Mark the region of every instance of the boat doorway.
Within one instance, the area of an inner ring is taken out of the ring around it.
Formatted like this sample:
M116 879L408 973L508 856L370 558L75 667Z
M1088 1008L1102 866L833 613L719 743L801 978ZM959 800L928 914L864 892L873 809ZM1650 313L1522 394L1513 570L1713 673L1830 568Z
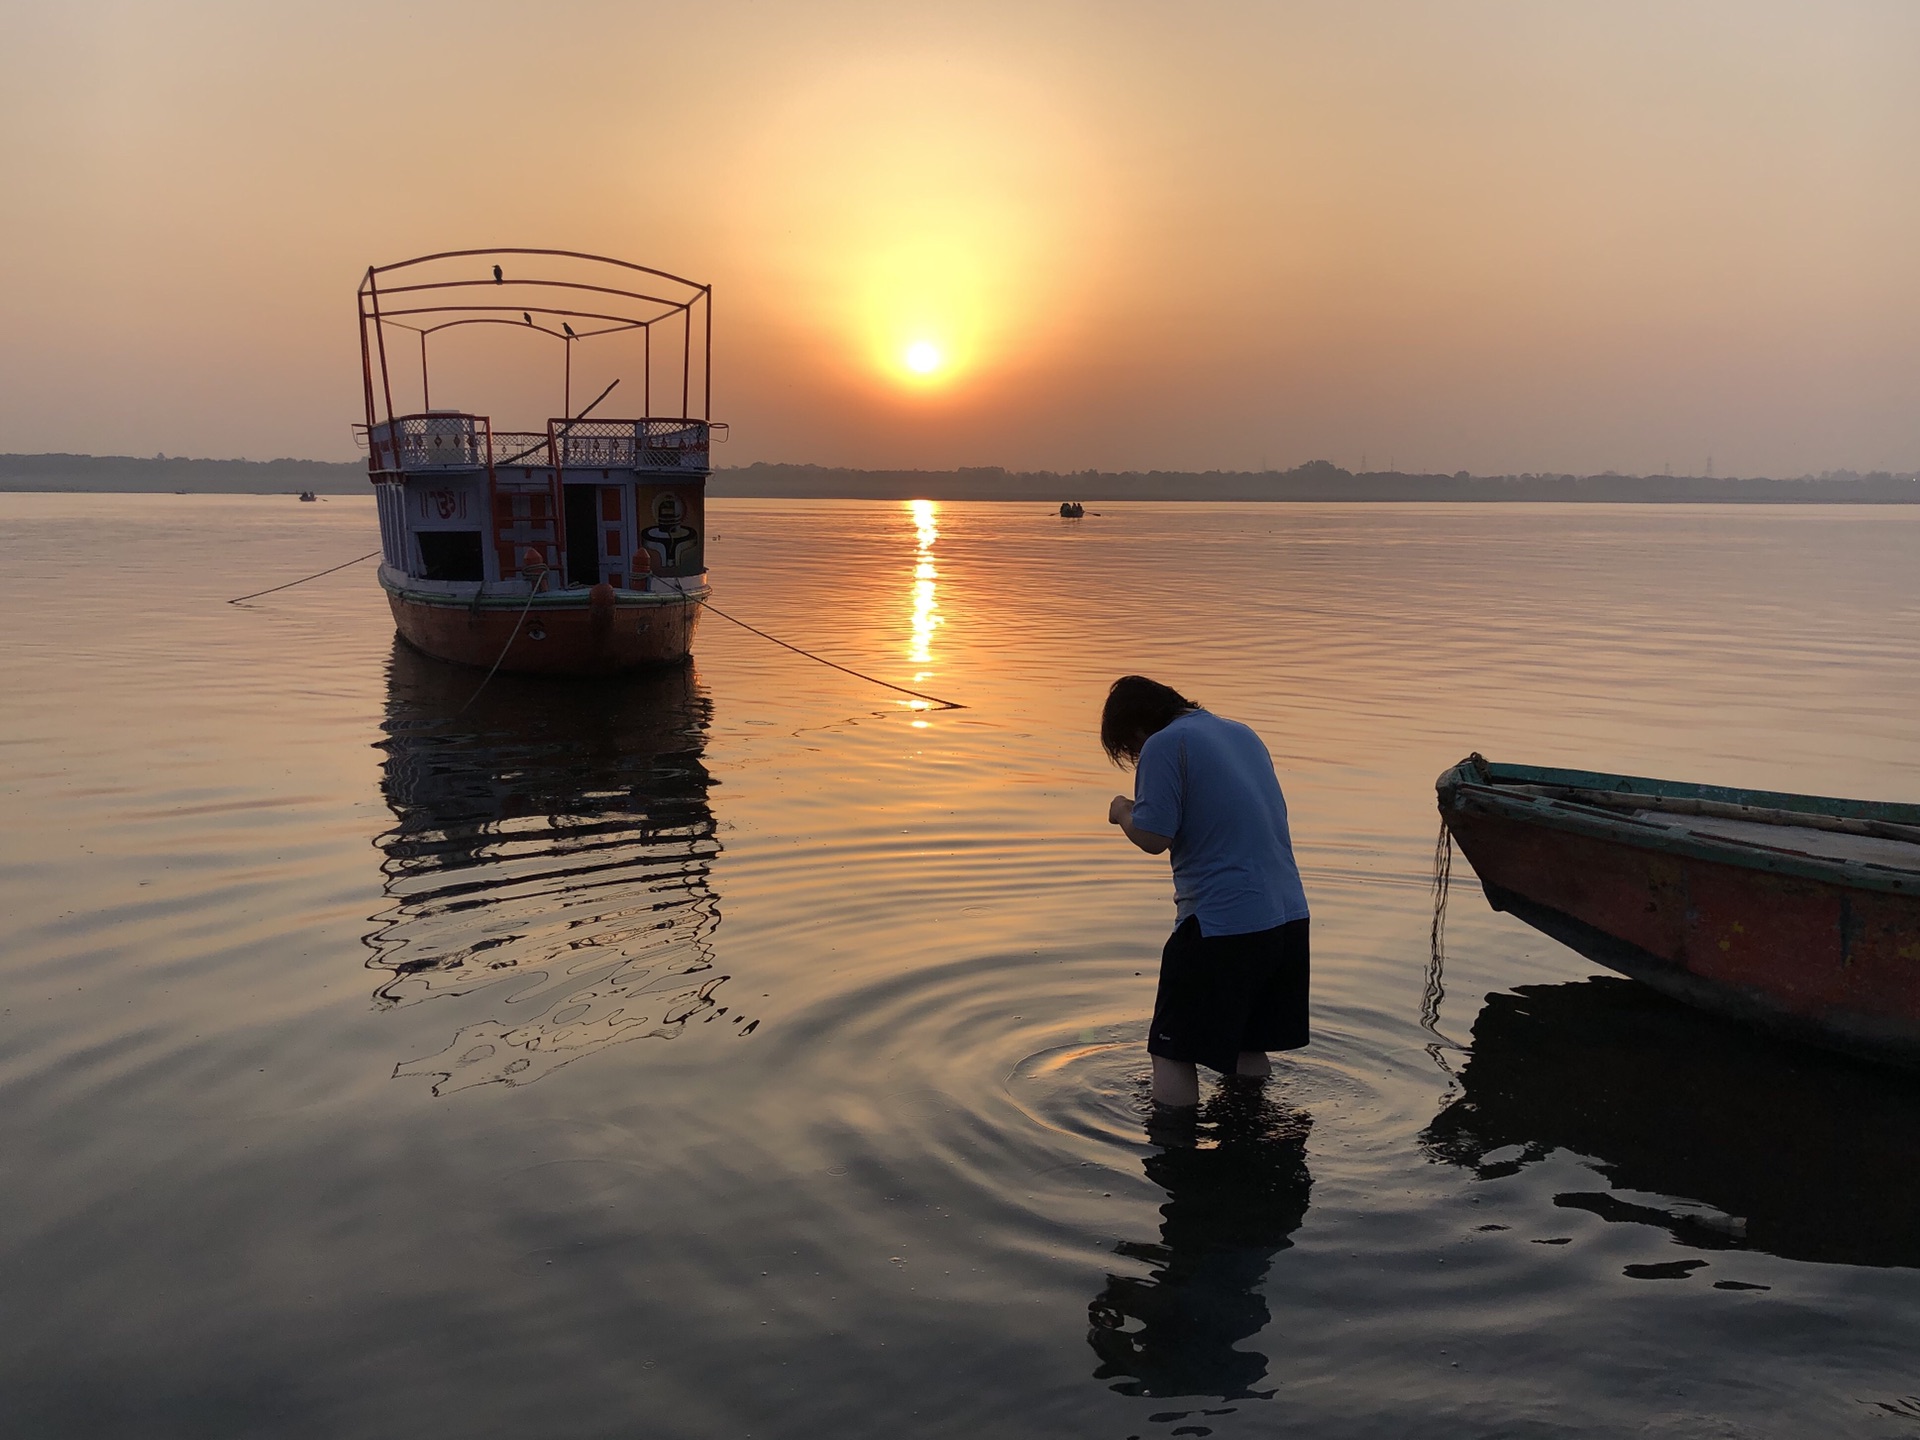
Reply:
M603 487L571 484L564 487L567 585L574 587L591 586L601 581L600 550L599 491Z
M628 581L626 521L629 488L622 485L567 485L565 492L565 511L568 584L574 586L589 586L603 582L618 588Z

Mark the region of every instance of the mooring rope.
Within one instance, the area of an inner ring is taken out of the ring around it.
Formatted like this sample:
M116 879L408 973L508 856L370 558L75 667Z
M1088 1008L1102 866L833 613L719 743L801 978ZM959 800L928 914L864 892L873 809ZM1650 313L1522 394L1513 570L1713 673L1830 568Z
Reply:
M1424 980L1420 1025L1434 1037L1423 1047L1437 1067L1455 1081L1460 1076L1446 1056L1448 1051L1471 1055L1472 1046L1452 1038L1440 1028L1441 1009L1445 999L1446 921L1454 848L1451 832L1443 817L1435 845L1432 883L1433 905L1429 960Z
M925 701L941 709L969 709L965 704L904 687L843 665L786 641L717 608L706 599L697 602L716 615L762 638L813 661L876 685ZM527 602L517 617L515 625L493 666L459 713L470 706L498 670L542 586L537 584L530 590ZM257 592L232 599L225 603L234 604L277 592L338 571L382 554L377 550L311 575Z
M827 659L784 640L714 607L709 601L702 599L699 603L716 615L762 638L811 660L876 685L926 701L944 709L970 708L962 703L934 696L894 684Z
M549 571L543 565L539 570L536 579L531 582L527 601L517 616L515 624L493 665L475 690L454 717L462 716L479 696L497 672L516 638L534 600L543 588ZM480 589L484 592L484 581Z
M1450 884L1453 849L1451 833L1443 817L1435 843L1431 888L1433 907L1430 935L1430 950L1421 1009L1421 1025L1438 1038L1443 1038L1438 1027L1441 1006L1444 1000L1445 923Z
M343 563L290 582L229 600L225 603L236 604L305 583L310 580L322 577L379 555L381 551L377 550Z

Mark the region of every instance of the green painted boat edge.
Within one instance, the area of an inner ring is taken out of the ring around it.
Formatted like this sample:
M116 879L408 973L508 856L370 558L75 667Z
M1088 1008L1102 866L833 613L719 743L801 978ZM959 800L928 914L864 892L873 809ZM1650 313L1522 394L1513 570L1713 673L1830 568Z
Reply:
M1486 762L1485 780L1471 757L1445 770L1435 783L1438 791L1459 784L1512 783L1560 786L1680 799L1695 799L1810 814L1818 814L1920 826L1920 803L1882 802L1718 786L1580 770Z
M1721 801L1810 814L1826 814L1907 824L1920 823L1920 806L1834 799L1786 793L1697 785L1596 772L1487 763L1483 772L1472 757L1442 772L1435 784L1443 822L1449 809L1474 806L1497 811L1510 821L1574 833L1601 841L1705 862L1800 878L1824 884L1920 898L1920 873L1856 860L1799 855L1649 823L1575 801L1502 792L1498 782L1570 786L1626 793Z

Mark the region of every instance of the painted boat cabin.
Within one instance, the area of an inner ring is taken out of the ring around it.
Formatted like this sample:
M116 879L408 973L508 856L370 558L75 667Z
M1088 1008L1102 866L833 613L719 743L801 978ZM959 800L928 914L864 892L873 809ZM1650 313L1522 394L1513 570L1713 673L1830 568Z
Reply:
M702 419L552 420L544 432L494 431L485 415L435 410L368 426L369 472L377 498L385 566L429 588L485 584L487 589L525 594L528 583L546 592L604 585L631 592L692 592L705 586L704 490L709 471L710 426Z

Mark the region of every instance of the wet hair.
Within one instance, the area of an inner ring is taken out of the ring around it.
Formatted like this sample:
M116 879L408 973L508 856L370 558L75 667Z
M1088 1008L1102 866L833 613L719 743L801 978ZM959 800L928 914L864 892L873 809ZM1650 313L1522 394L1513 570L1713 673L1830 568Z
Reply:
M1101 716L1100 741L1109 758L1117 765L1124 767L1136 764L1145 740L1185 713L1201 707L1169 687L1139 675L1119 677L1110 687Z

